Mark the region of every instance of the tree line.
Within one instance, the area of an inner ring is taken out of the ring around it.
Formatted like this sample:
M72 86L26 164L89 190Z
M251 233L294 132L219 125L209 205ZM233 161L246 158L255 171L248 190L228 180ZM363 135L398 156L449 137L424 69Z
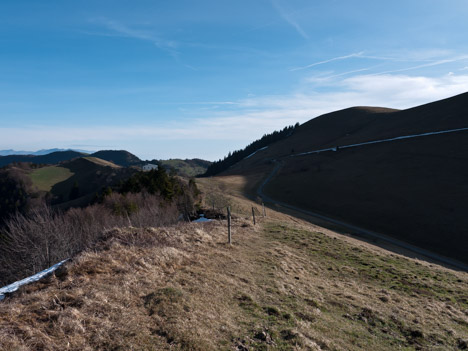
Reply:
M248 145L243 149L231 152L221 160L216 161L211 164L203 176L212 176L220 173L226 170L238 162L244 159L253 153L262 148L270 145L289 136L293 133L295 129L299 127L299 123L297 123L293 126L288 126L279 131L275 131L269 134L266 134L261 138L255 141Z

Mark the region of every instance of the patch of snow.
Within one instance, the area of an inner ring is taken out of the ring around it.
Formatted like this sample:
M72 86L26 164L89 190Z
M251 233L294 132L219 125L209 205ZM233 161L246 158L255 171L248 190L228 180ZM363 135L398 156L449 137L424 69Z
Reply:
M208 219L203 217L201 218L200 218L196 220L192 221L195 223L210 222L212 221L212 219Z
M192 221L193 222L198 223L205 222L209 222L213 220L205 218L205 215L204 214L200 214L200 218L196 220Z
M6 294L11 293L17 291L20 287L31 283L36 282L50 275L62 265L70 259L66 259L32 276L21 280L6 286L0 289L0 301L4 299Z
M264 150L268 148L268 146L266 146L264 147L259 149L254 152L243 159L247 159L251 157L257 153L258 152Z

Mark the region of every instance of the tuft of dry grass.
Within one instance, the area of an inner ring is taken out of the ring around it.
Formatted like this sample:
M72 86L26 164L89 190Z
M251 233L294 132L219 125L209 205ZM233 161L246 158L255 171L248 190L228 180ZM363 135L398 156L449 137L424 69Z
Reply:
M68 266L68 275L27 287L18 294L0 304L0 350L369 350L421 349L442 350L460 348L468 334L468 274L454 271L398 255L346 237L271 210L267 218L259 217L256 226L252 224L248 211L254 203L224 191L236 212L233 221L233 245L227 245L226 221L222 220L201 224L182 224L171 227L139 229L130 227L110 230L96 247L81 254Z

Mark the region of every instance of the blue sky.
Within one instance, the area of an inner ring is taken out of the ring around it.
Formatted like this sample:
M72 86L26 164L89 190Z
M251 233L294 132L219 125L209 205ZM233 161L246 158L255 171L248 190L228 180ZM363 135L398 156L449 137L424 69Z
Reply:
M321 114L348 107L361 105L406 108L448 97L468 91L468 3L464 0L347 1L343 0L229 0L166 1L80 0L41 1L1 0L0 8L0 149L35 150L44 148L125 149L144 159L161 158L200 158L215 160L270 132L298 122L302 123Z

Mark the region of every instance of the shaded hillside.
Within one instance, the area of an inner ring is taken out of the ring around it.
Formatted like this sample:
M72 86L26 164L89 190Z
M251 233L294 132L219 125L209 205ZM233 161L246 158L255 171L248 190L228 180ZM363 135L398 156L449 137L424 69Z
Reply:
M132 168L123 168L109 162L92 157L85 157L76 159L62 164L61 167L69 170L73 175L64 181L59 182L52 186L50 191L53 197L52 204L57 205L63 208L88 205L103 189L117 185L118 183L127 179L137 171Z
M292 136L279 142L274 143L267 148L234 166L232 171L236 172L235 167L241 167L243 172L251 172L253 167L258 166L268 160L308 151L375 140L420 133L468 127L468 92L457 96L406 110L395 110L383 108L367 107L356 107L334 112L317 117L303 124L297 128Z
M352 108L321 116L302 125L291 137L272 145L267 149L236 165L228 172L236 174L268 173L273 167L274 159L281 160L283 166L277 175L265 188L265 193L276 199L366 228L386 234L441 254L468 262L468 216L468 188L466 182L468 175L468 131L402 140L296 157L295 154L314 150L412 134L468 127L468 94L463 94L452 98L402 111L370 108Z
M102 151L98 151L88 156L94 157L114 163L121 166L128 167L134 165L138 165L143 162L136 156L127 151L123 150L104 150Z
M178 159L170 159L168 160L159 160L158 162L169 170L174 170L178 175L186 177L194 177L205 173L207 169L213 162L200 159L184 159L186 160Z
M30 207L31 199L35 194L35 189L33 189L32 182L26 174L27 170L11 166L0 169L0 228L5 223L3 222L18 211L21 212L25 211Z

